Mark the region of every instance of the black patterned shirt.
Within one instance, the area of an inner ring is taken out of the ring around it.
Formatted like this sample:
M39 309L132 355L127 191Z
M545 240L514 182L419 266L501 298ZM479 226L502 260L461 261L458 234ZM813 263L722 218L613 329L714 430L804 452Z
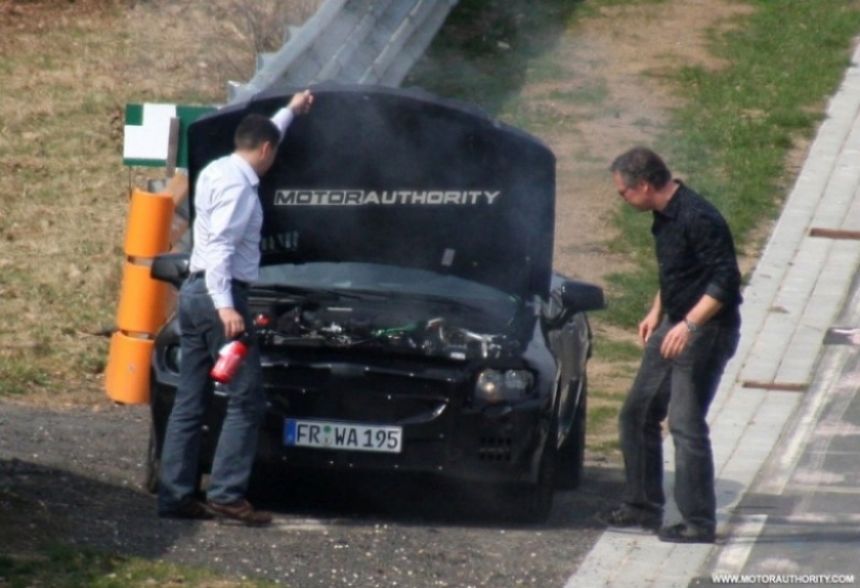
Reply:
M723 306L711 320L726 326L736 327L740 324L739 307L742 299L740 292L740 275L732 236L726 221L713 205L679 181L679 187L663 211L653 211L652 234L655 240L662 309L672 322L681 321L706 293L721 302Z

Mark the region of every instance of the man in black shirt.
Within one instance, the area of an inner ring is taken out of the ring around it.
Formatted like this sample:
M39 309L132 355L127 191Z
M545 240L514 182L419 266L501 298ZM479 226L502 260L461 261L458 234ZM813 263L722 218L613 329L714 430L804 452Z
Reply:
M714 206L672 176L662 159L651 150L637 146L617 157L610 167L617 192L631 207L653 213L652 234L655 240L660 288L647 315L638 326L638 334L645 348L642 362L619 417L620 439L625 462L626 488L621 505L602 514L600 518L611 526L637 526L656 531L663 542L709 543L715 540L715 515L714 466L706 415L726 363L736 350L739 334L740 277L732 237L727 223ZM661 422L667 416L675 447L675 499L684 521L670 526L661 526L664 506Z

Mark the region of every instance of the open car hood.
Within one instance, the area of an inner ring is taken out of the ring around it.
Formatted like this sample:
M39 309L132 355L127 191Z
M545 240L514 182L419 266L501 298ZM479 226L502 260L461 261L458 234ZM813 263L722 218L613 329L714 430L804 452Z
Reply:
M499 123L472 108L418 91L364 86L323 86L313 88L315 100L311 114L294 119L280 148L273 168L261 181L259 192L265 217L262 240L262 264L326 261L355 261L419 268L477 281L525 299L533 294L546 298L550 284L554 230L555 157L537 138ZM233 151L232 136L240 119L250 111L270 115L289 101L289 91L257 95L250 103L226 107L194 123L189 130L189 170L192 186L203 167L214 159Z

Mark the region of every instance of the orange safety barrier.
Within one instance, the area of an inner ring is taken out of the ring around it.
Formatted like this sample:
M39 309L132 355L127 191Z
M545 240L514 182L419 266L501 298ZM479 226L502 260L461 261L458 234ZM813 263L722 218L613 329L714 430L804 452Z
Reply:
M110 398L116 402L127 404L137 404L149 402L150 375L150 361L154 345L154 340L149 338L137 338L128 336L120 332L115 332L112 336L110 344L110 360L106 369L105 384Z
M154 345L153 337L164 322L175 301L175 295L167 284L151 278L150 269L152 258L169 250L174 209L174 201L170 194L155 194L136 189L132 194L125 243L126 261L124 267L122 286L117 312L117 332L112 336L105 380L107 396L116 402L127 404L140 404L149 402L149 380L151 355Z
M170 239L170 231L173 219L174 205L172 197L168 194L154 194L135 189L132 195L125 244L125 255L132 257L151 258L168 250Z
M117 328L123 332L154 334L164 322L167 317L168 295L170 291L170 284L150 278L150 266L126 262L124 270L120 299L117 312Z

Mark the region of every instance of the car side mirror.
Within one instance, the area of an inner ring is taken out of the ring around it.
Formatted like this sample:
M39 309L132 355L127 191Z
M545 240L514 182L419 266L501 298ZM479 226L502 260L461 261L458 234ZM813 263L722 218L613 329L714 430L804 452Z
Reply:
M157 256L154 260L151 269L151 277L158 280L170 283L176 288L179 289L189 273L190 257L188 253L171 253Z
M576 281L566 281L561 288L561 300L566 310L574 312L581 312L604 309L606 306L602 288L592 284Z

